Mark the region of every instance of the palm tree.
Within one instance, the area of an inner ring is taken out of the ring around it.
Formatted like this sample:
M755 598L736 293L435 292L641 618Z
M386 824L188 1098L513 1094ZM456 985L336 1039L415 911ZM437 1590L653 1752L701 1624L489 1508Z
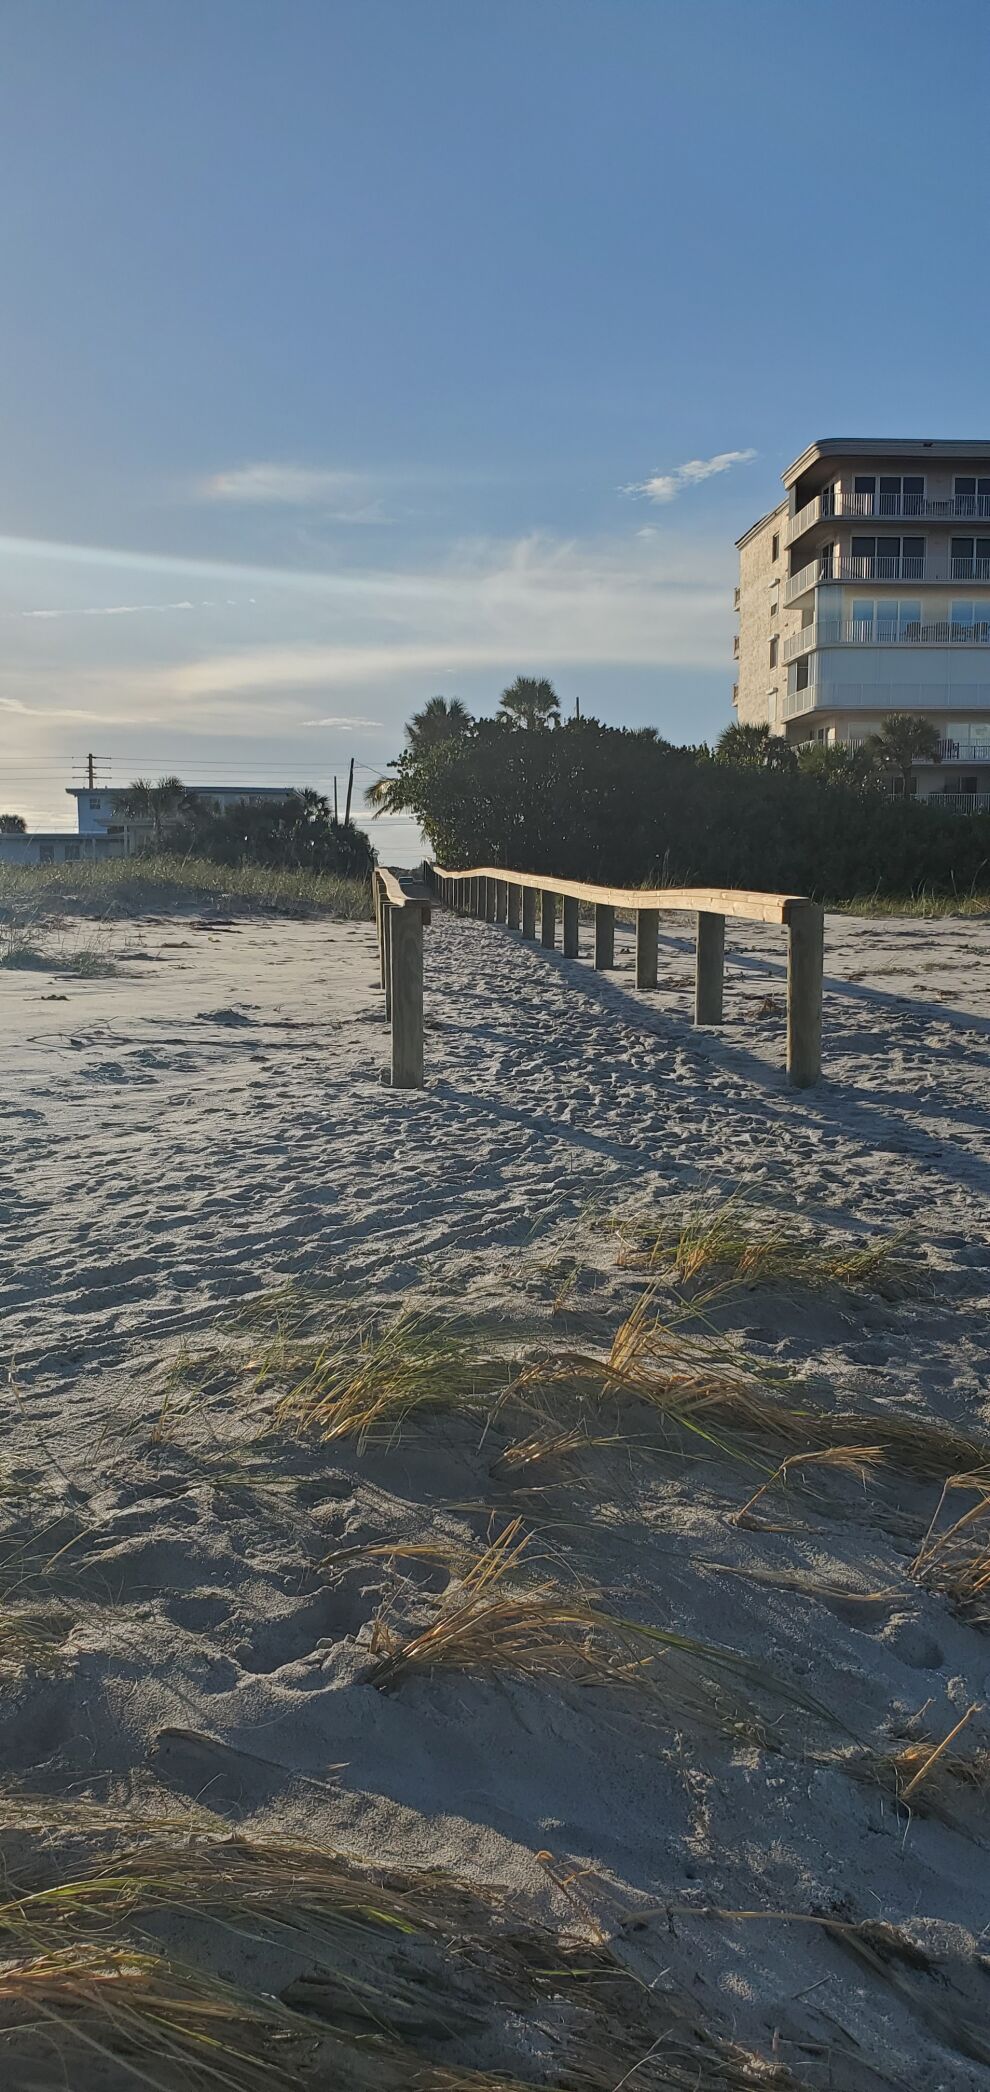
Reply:
M905 796L910 794L913 781L913 765L916 760L939 762L939 736L936 727L926 718L903 712L889 714L883 720L877 732L868 737L866 748L876 765L883 770L900 778Z
M509 725L524 727L531 730L558 724L560 716L560 701L549 679L520 676L502 692L497 716Z
M439 694L430 698L420 711L414 714L406 726L405 733L409 752L417 757L439 743L453 739L468 731L473 723L472 715L460 699L454 698L449 700Z
M387 813L392 814L404 811L407 805L406 786L401 776L379 778L365 790L365 801L374 816Z
M147 779L136 779L122 796L120 804L125 816L140 821L151 821L156 847L160 847L166 827L174 822L178 814L186 808L189 796L183 783L176 775L161 778L156 785Z
M17 814L5 813L0 815L0 834L25 834L27 830L27 824L24 818Z
M794 770L796 760L794 749L783 736L772 734L768 724L734 724L724 729L719 738L714 752L716 761L741 767L780 770Z

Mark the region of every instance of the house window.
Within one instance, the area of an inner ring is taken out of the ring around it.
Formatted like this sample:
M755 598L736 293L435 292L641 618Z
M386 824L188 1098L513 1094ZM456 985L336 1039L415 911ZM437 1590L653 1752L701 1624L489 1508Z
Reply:
M92 811L100 811L102 804L101 796L90 796L88 802L89 809Z
M807 656L799 659L795 665L794 690L799 691L809 688L810 668L809 660Z
M50 844L42 844L39 848L39 861L43 864L50 864L54 863L54 846Z
M772 534L771 553L771 558L774 563L779 559L780 545L780 538L778 533Z
M990 581L990 537L953 536L951 540L951 579Z
M958 516L990 517L990 477L956 476L954 480L955 512Z
M63 858L65 862L72 862L79 861L80 857L80 847L78 843L67 843L64 848Z
M771 670L775 669L778 665L779 643L779 638L775 636L770 640L769 655L769 663Z

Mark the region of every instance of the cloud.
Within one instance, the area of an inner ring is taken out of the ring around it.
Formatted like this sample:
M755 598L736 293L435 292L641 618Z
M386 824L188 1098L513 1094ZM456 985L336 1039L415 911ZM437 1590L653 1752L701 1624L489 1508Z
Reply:
M142 614L193 610L197 606L188 599L168 603L85 606L74 608L34 608L6 614L30 619L53 620L76 616L99 617L115 617Z
M629 484L619 489L622 493L638 496L659 504L673 502L682 491L730 469L735 465L752 460L757 454L754 448L718 453L707 459L695 459L687 461L666 474L657 474L642 482Z
M364 523L388 521L366 475L349 470L313 468L269 462L252 464L214 475L200 483L197 490L200 499L243 506L317 507L331 520Z
M324 717L305 719L298 722L301 728L332 728L348 731L355 730L384 731L383 722L360 717L330 715Z

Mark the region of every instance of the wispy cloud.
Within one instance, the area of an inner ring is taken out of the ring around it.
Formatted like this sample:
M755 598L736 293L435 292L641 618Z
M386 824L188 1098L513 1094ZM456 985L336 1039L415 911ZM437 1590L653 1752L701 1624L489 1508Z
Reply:
M299 722L300 728L329 728L350 731L355 730L384 731L383 723L376 720L352 716L343 716L332 715L321 717L304 719Z
M270 506L319 508L328 519L359 523L374 523L388 520L368 475L351 470L316 468L273 462L261 462L218 473L201 482L197 490L201 499L241 506Z
M76 608L34 608L6 614L30 619L53 620L79 616L94 617L116 617L143 614L194 610L198 606L188 599L169 603L83 606Z
M753 448L718 453L707 459L695 459L687 461L666 473L658 473L640 483L632 483L621 488L621 492L647 499L658 504L667 504L675 500L681 492L727 471L736 465L750 461L758 454Z

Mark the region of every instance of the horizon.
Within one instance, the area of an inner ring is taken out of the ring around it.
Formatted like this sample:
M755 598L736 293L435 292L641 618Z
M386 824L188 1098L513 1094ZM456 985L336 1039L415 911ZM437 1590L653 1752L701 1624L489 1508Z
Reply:
M919 7L793 11L780 0L643 7L631 0L508 0L495 12L440 0L297 0L290 17L266 0L148 0L136 22L126 0L13 0L0 93L10 194L19 201L4 231L8 322L0 358L10 413L0 524L2 806L38 827L69 828L69 787L92 748L107 784L174 771L188 782L311 783L331 796L353 756L363 785L400 752L404 720L437 692L489 713L517 673L550 676L563 705L686 743L712 741L731 720L734 540L781 499L780 472L828 427L866 436L931 425L942 439L980 437L986 293L966 264L983 231L981 68L945 75L939 24ZM871 167L910 205L867 244ZM357 796L354 812L384 852L412 840L414 823L375 824ZM915 180L916 140L943 130L953 155ZM953 21L975 52L985 32L985 9L964 0ZM809 140L829 179L807 203Z

